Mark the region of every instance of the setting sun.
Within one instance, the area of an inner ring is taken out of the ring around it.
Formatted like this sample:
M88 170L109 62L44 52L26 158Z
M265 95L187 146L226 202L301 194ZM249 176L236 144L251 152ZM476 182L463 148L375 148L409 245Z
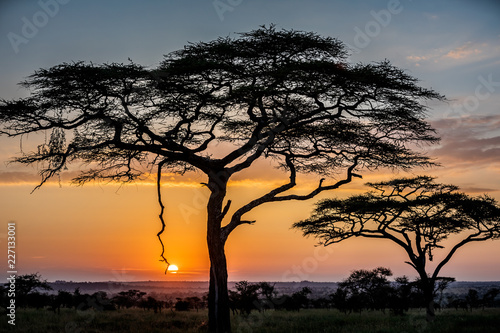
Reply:
M178 267L176 265L172 264L168 267L167 271L168 269L168 272L175 274L177 273L178 269Z

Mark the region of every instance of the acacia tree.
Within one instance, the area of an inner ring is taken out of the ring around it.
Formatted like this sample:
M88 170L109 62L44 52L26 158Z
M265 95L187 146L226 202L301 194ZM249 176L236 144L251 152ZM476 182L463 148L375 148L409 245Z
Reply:
M500 237L500 208L495 200L489 196L471 197L458 191L458 186L434 183L434 178L425 175L412 178L402 178L389 181L366 184L374 190L365 194L353 196L346 199L328 199L318 202L311 218L295 223L292 227L302 229L304 236L313 235L325 246L343 241L353 237L379 238L390 240L405 250L409 259L407 263L415 269L419 276L419 287L422 291L427 308L427 318L431 321L434 317L434 298L439 286L435 283L448 280L438 277L444 265L448 263L457 250L466 244ZM452 245L433 269L429 273L427 260L432 261L434 257L434 250L444 248L443 242L451 235L456 235L457 242Z
M255 223L245 218L245 214L264 203L309 199L324 191L335 189L351 181L364 168L392 167L409 168L432 164L428 158L410 149L408 145L432 143L438 140L425 118L427 99L443 99L437 92L419 86L417 80L386 61L370 64L349 64L344 44L338 40L308 32L279 30L272 26L241 34L236 38L227 37L208 42L193 43L167 55L157 68L149 69L134 63L120 64L65 63L51 68L38 70L21 84L32 91L30 97L0 103L0 118L4 135L19 136L34 132L48 132L46 142L41 143L37 150L15 158L16 162L40 165L41 185L64 170L70 163L83 162L83 172L73 180L80 185L97 179L130 182L153 170L156 174L162 232L164 227L161 193L161 175L163 170L180 173L195 170L206 176L206 186L210 192L207 204L207 241L210 261L209 330L220 332L230 332L226 261L224 246L229 235L238 225ZM288 174L288 181L240 207L232 207L226 196L228 180L265 157ZM295 187L298 172L315 174L322 178L310 193L289 193Z

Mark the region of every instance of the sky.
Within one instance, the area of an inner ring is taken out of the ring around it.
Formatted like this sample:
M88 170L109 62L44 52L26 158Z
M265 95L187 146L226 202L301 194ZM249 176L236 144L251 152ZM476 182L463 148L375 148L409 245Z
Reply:
M283 0L151 1L44 0L30 1L5 0L0 2L0 99L15 99L30 95L18 83L39 68L48 68L64 62L83 61L98 63L127 62L128 57L138 64L155 67L164 55L181 48L189 42L208 41L224 36L232 36L274 23L278 28L310 31L342 40L352 50L348 61L367 63L386 59L419 79L422 86L434 89L447 97L447 102L430 102L428 120L441 136L441 142L424 150L442 166L407 173L390 171L362 172L364 178L310 201L271 204L258 209L248 217L257 220L256 225L240 227L230 236L226 248L230 281L339 281L357 269L372 269L379 266L390 267L395 276L415 276L402 250L386 241L357 239L327 247L315 247L316 241L290 228L293 222L307 218L318 198L344 196L365 191L364 182L425 173L437 177L439 182L455 184L471 196L486 193L500 201L500 3L496 1L435 0L429 1L396 0L372 1ZM204 181L202 175L170 176L162 187L165 200L167 228L164 238L167 259L180 268L177 273L164 274L165 265L159 261L160 247L156 235L160 228L155 188L150 181L126 185L97 183L79 187L70 185L65 176L31 193L38 180L36 166L28 167L7 163L22 150L35 147L44 135L31 135L22 139L0 137L0 241L6 245L8 222L16 224L16 268L19 274L39 272L47 280L100 281L169 280L208 280L209 261L205 238L205 203L208 193L199 183ZM442 274L463 281L500 281L499 256L499 240L466 245L442 270ZM263 162L231 183L229 193L234 208L287 181L288 177ZM304 178L300 189L305 191L314 183ZM7 277L3 258L0 278Z

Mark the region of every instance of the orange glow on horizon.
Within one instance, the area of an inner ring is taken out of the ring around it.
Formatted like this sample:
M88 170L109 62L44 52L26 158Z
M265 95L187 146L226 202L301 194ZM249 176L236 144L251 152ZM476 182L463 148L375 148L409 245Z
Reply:
M182 265L181 269L165 271L165 263L160 261L161 246L156 236L161 227L158 217L159 209L155 189L151 186L89 184L83 187L65 186L47 186L30 195L31 185L1 186L0 193L5 221L17 221L19 255L23 260L22 274L37 272L50 281L58 280L91 281L141 281L145 280L164 281L182 280L189 281L208 281L209 263L206 241L206 204L208 189L191 179L190 183L162 187L162 194L166 208L165 214L166 228L162 237L165 247L165 257L171 262ZM258 222L253 225L243 225L235 230L228 239L226 250L228 264L229 280L267 281L337 281L347 277L353 269L372 269L379 266L391 268L396 276L406 275L413 277L414 273L406 263L403 251L387 242L372 242L362 239L355 239L331 246L328 252L314 246L317 242L312 238L304 238L299 231L290 229L292 223L308 217L315 202L323 198L337 196L343 197L364 191L364 182L404 176L400 174L366 173L362 180L356 180L338 190L322 194L312 200L264 204L244 217ZM272 189L274 185L286 182L286 174L279 178L269 179L265 176L253 184L249 178L236 180L228 190L228 199L232 200L231 212ZM497 253L500 249L500 241L485 242L461 249L445 268L443 274L471 279L481 280L477 277L469 277L472 271L462 271L468 262L474 262L479 253ZM490 264L483 262L486 280L500 280L500 269L492 269L494 258ZM309 178L307 185L297 189L296 193L309 191L308 186L314 186L315 181ZM446 179L437 178L442 182L454 182Z

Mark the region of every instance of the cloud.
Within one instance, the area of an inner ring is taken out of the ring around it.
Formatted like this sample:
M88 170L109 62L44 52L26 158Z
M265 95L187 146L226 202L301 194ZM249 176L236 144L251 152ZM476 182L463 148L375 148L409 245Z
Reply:
M26 184L35 185L40 183L40 176L36 174L27 172L20 172L17 171L13 172L0 172L0 184L4 185L15 184Z
M436 21L440 19L439 15L432 13L424 13L424 15L427 19L429 21Z
M442 139L441 144L436 148L431 151L431 155L440 159L438 160L447 167L489 167L500 163L500 115L492 115L488 116L472 116L437 120L432 122L432 126L437 129L438 133Z
M500 158L500 115L483 115L452 118L448 118L431 121L431 125L436 129L441 139L441 143L428 151L428 155L436 160L442 166L428 171L430 175L437 176L440 182L458 185L461 190L472 195L487 193L500 201Z
M486 137L491 136L487 134L493 132L500 130L500 115L484 115L480 116L468 116L453 118L445 118L431 121L431 124L443 134L448 135L462 136L465 134Z
M266 169L260 169L260 175L257 174L258 170L254 172L243 175L238 175L228 182L230 187L249 188L257 188L270 189L278 187L282 185L288 181L288 173L272 173L274 170L270 167ZM171 173L162 173L162 180L161 185L165 188L201 188L206 181L204 177L194 172L190 172L184 175L180 175ZM14 171L10 172L0 172L0 186L17 185L26 185L34 187L40 184L41 179L38 174L30 172ZM72 178L79 174L76 172L63 172L60 178L56 177L48 180L44 186L57 185L70 185ZM156 175L145 173L142 177L133 183L134 185L151 186L156 186ZM296 188L305 188L316 187L318 184L316 177L306 177L301 178L300 184ZM121 185L121 183L115 182L110 182L111 185ZM109 182L103 181L104 185Z
M417 66L426 65L430 66L434 64L439 64L440 68L444 66L462 65L468 63L476 62L488 59L496 58L500 56L500 47L493 43L477 43L469 41L461 45L453 47L442 48L431 50L423 54L414 54L406 56L407 60Z
M475 45L474 46L472 42L467 42L467 43L459 47L449 51L448 53L441 57L444 59L445 58L460 59L471 57L475 57L473 56L483 53L483 50L480 48L487 48L488 46L487 44Z
M476 187L461 187L461 191L462 190L467 193L482 193L480 194L487 192L495 192L500 191L499 189L490 188Z

